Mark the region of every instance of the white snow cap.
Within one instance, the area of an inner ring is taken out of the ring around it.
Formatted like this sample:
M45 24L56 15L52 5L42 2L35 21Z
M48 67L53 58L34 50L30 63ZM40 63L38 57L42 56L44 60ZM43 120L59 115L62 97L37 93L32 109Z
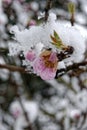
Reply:
M16 27L12 27L11 31L12 31L13 34L14 32L15 38L18 42L16 49L17 47L18 49L18 43L22 48L22 49L24 52L29 51L32 47L37 48L37 47L39 44L39 43L43 44L41 46L47 47L51 48L56 51L58 49L55 46L50 43L51 41L50 35L53 35L54 30L56 31L64 44L67 45L72 46L74 48L74 52L71 56L71 57L63 61L67 62L70 61L74 62L78 62L82 60L83 60L84 56L83 53L84 55L85 49L85 41L81 34L80 35L80 31L75 27L70 27L65 25L67 24L61 24L61 22L57 22L56 19L56 15L54 13L50 13L48 19L47 23L42 24L38 26L31 27L30 29L27 29L20 31L16 25ZM10 46L9 44L9 48L10 50ZM40 48L40 50L38 49L40 52L41 50ZM14 46L15 48L15 45Z

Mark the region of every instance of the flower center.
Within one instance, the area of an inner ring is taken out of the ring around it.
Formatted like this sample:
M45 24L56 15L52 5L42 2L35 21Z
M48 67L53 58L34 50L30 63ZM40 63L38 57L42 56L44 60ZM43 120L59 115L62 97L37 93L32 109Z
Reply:
M53 69L51 68L56 69L57 67L58 61L57 56L54 55L51 59L51 56L53 52L51 51L45 50L47 51L42 52L40 56L42 57L45 65L45 67L49 68ZM53 59L53 60L52 61L52 59Z

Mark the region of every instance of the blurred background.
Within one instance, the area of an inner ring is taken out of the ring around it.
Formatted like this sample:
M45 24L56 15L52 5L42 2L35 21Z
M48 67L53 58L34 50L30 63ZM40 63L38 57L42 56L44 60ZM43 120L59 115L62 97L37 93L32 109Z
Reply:
M8 69L4 69L0 67L0 130L87 130L87 66L79 68L60 77L56 80L49 81L45 82L35 75L31 74L27 74L18 72L13 72ZM42 19L38 20L38 16L39 16L44 12L46 5L46 0L0 0L0 65L8 65L21 66L23 56L19 54L19 57L10 57L8 50L8 43L14 43L13 37L10 33L10 29L13 25L17 25L20 29L29 28L30 26L39 25L42 21ZM75 17L75 25L79 28L86 42L87 32L87 0L72 0L75 3L76 8ZM53 0L52 8L50 11L56 13L58 20L70 23L70 17L67 5L71 0L58 0ZM87 59L87 51L85 54L85 59Z

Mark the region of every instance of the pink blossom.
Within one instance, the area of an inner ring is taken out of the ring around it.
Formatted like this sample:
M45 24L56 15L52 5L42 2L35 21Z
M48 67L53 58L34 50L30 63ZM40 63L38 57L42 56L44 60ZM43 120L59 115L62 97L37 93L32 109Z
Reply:
M35 26L36 25L36 21L35 20L31 20L29 23L29 26Z
M57 57L53 52L49 51L45 51L39 56L41 57L37 57L33 65L34 72L38 75L44 80L50 80L54 78L55 78L57 67L58 61Z
M42 73L41 75L40 75L43 80L49 80L54 79L56 75L56 71L54 71L54 70L49 68L45 68L45 69Z
M32 51L28 51L25 57L26 59L32 62L34 61L36 57L35 52L31 50Z
M17 119L21 114L20 110L16 109L12 114L15 119Z
M55 62L55 59L57 59L57 56L55 52L52 52L50 56L49 61Z

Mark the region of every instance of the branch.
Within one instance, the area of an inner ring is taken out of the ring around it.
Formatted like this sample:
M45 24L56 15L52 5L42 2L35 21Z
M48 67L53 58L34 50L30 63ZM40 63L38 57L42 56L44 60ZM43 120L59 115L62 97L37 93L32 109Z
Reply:
M56 77L54 78L57 78L62 75L60 75L61 73L63 75L64 74L71 70L73 70L77 69L81 66L86 66L87 65L87 61L85 61L78 63L74 63L73 65L67 66L67 67L63 69L57 70ZM14 72L15 71L17 71L21 73L26 73L28 72L24 69L26 68L20 67L19 67L11 65L0 64L0 68L5 69L7 69Z
M67 17L62 14L58 14L57 17L57 19L63 20L70 21L70 18ZM78 22L75 18L75 21L74 22L79 25L86 27L87 27L87 23L82 23Z
M18 96L18 100L22 108L23 112L23 113L28 124L28 130L33 130L32 126L28 117L28 114L25 110L23 103L22 103L20 95Z
M49 13L49 11L51 8L52 4L52 0L47 0L45 11L45 23L47 21Z
M57 70L56 77L54 78L58 78L60 76L68 72L68 71L77 69L81 66L86 66L87 65L87 61L84 61L79 63L75 63L72 65L68 66L64 69ZM61 75L59 75L60 73Z
M26 73L25 69L21 67L14 66L12 65L0 64L0 68L5 69L7 69L14 72L15 71L21 72L22 73Z

